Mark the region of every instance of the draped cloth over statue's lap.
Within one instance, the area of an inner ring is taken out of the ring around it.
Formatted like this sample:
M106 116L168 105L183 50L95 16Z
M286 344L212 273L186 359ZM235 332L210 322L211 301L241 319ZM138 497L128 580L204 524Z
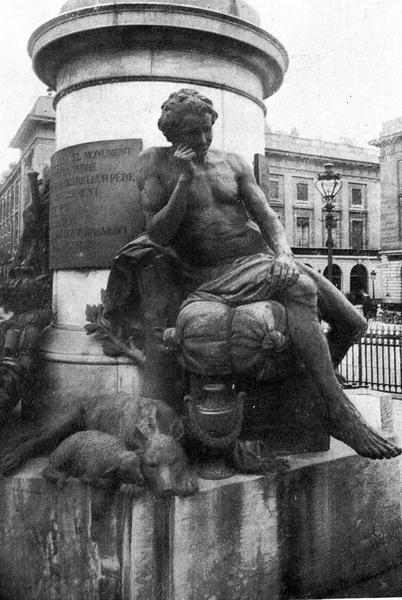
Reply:
M204 280L185 300L182 307L192 302L203 300L208 301L218 301L233 306L237 306L267 300L272 297L270 278L267 279L267 270L275 259L267 253L259 253L249 256L241 257L234 260L229 264L221 265L214 267L188 271L185 275L199 281Z

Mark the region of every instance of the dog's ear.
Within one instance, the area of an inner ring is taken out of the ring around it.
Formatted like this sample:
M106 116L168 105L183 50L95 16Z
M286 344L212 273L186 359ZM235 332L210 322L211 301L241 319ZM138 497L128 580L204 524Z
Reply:
M169 433L173 438L174 439L178 441L184 436L184 428L183 423L181 419L175 419L175 421L171 424L169 429Z
M144 432L140 430L137 426L135 426L133 432L132 438L133 442L137 448L141 447L142 446L146 443L148 439Z

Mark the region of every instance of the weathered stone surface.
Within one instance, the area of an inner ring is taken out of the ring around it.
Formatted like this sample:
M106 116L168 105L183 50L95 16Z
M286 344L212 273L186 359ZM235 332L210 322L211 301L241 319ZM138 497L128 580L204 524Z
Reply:
M134 501L119 494L110 496L73 481L60 493L39 475L45 459L35 459L18 474L1 482L0 511L0 572L2 600L116 600L255 600L328 597L334 591L346 588L398 566L402 561L402 533L399 459L373 462L356 456L343 444L335 442L329 452L290 456L291 471L276 479L257 476L237 476L222 482L201 481L200 492L193 497L159 500L148 493Z
M171 598L194 600L232 600L243 598L258 600L278 597L280 566L278 560L276 483L268 478L242 477L230 478L225 484L210 484L193 498L175 501L172 537L172 561Z
M278 494L278 504L282 507L279 518L279 543L282 571L282 595L287 598L317 598L325 596L329 591L343 588L382 572L400 563L402 559L401 543L400 488L399 461L383 462L370 462L366 459L346 455L341 458L292 471L280 484Z
M330 598L337 599L342 598L397 598L401 597L402 591L402 567L398 567L350 587L339 590L327 597Z

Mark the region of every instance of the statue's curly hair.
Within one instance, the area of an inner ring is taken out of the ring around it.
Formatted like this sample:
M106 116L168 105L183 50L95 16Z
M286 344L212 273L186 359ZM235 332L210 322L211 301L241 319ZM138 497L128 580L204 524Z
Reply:
M158 127L169 142L174 143L175 139L175 134L183 117L189 113L195 113L200 115L209 114L212 116L212 124L217 120L218 114L213 107L212 101L201 94L197 90L191 89L180 89L179 91L172 93L162 106L162 114L158 121Z

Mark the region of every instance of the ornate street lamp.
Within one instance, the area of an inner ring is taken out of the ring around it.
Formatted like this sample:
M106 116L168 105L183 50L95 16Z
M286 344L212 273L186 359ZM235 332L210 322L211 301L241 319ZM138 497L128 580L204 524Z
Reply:
M324 205L324 209L327 213L325 217L325 224L328 234L327 252L328 258L327 278L332 284L333 278L333 239L332 230L336 225L337 219L334 217L333 212L335 205L335 198L342 188L341 174L333 172L333 163L326 163L324 166L324 172L317 175L316 187L320 194Z
M373 270L370 272L370 276L372 281L372 296L374 300L375 298L375 284L376 274L377 274L375 270Z

